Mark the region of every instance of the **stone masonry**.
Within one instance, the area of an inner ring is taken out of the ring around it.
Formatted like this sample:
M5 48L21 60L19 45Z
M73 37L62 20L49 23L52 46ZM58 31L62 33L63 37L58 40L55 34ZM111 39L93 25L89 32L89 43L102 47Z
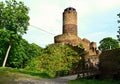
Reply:
M65 9L63 13L63 33L60 35L54 37L54 40L55 44L64 44L62 45L67 44L69 44L75 46L73 45L78 45L82 44L84 48L84 50L88 52L89 53L86 58L87 58L86 61L90 58L92 60L96 63L98 62L98 56L99 52L100 51L96 50L96 44L95 42L91 42L87 39L86 38L80 39L82 38L78 37L77 32L77 14L76 9L72 8L73 7L69 7Z

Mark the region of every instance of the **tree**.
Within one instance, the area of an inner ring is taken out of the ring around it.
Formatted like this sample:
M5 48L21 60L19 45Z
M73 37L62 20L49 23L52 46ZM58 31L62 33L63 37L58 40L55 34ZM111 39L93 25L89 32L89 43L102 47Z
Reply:
M98 48L103 51L105 50L116 49L114 48L119 48L119 42L117 40L110 37L108 37L103 39L99 42L100 44Z
M83 55L83 50L79 49L82 47L74 47L74 48L73 50L73 46L67 45L54 44L56 45L50 45L45 48L42 53L43 54L34 58L28 62L26 67L24 68L26 69L34 71L38 71L48 74L48 75L53 77L56 76L62 76L74 73L76 72L76 67L78 67L81 59L80 58L81 55Z
M59 76L62 72L62 75L65 75L69 69L70 70L72 68L72 64L76 62L78 62L77 57L79 58L77 52L76 52L72 49L65 45L59 45L55 44L57 45L50 45L46 47L43 51L42 55L34 58L30 61L29 62L26 67L26 69L32 70L35 71L35 70L45 73L50 74L48 75L54 77L55 75Z
M119 29L117 32L118 32L117 39L118 37L118 41L120 41L120 26L118 27ZM119 16L120 19L120 13L116 15ZM118 23L120 23L120 20L118 20Z
M11 50L10 50L8 59L7 60L6 65L7 67L18 68L24 68L24 67L29 60L33 59L33 58L41 55L42 54L42 50L44 50L39 46L34 43L30 44L24 39L20 36L21 37L16 37L20 39L15 39L15 38L13 39L18 42L14 42L14 44L12 44ZM2 66L2 63L4 59L4 56L6 52L7 48L9 44L8 43L10 39L11 35L10 31L8 30L4 30L0 29L0 66Z
M28 27L29 23L29 19L28 12L29 11L28 7L25 6L23 2L18 2L15 0L11 0L7 1L7 0L4 2L6 3L0 2L0 29L2 29L6 31L10 31L11 32L10 34L10 38L7 39L9 39L8 42L8 47L5 57L3 64L3 68L5 66L8 56L10 50L13 43L14 44L16 42L18 42L14 40L19 39L18 37L23 34L27 32L26 31Z
M19 41L18 39L19 44L13 44L10 52L9 55L8 62L7 60L6 66L16 68L24 68L27 62L34 58L35 57L40 56L42 52L42 48L35 44L34 43L30 44L24 39L20 39Z
M7 41L8 42L10 37L10 33L11 35L10 31L7 31L0 29L0 67L3 61L4 57L4 56L6 52L8 45Z
M39 46L34 43L30 44L29 45L26 49L26 51L29 51L26 53L29 58L29 60L30 60L35 57L40 56L41 56L43 49L43 48Z

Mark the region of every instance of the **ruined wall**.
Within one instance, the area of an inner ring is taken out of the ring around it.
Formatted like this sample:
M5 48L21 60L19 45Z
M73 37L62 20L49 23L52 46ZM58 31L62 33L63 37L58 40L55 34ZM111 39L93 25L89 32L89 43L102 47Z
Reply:
M100 65L100 69L101 73L100 77L104 79L120 79L120 47L119 49L109 50L102 52L100 56L99 57Z
M95 42L91 42L87 39L86 38L82 39L81 38L77 36L77 14L76 9L72 8L73 7L69 7L65 9L63 13L63 33L60 35L54 37L54 43L65 44L78 45L83 44L84 49L88 52L89 52L89 55L97 55L96 48L96 43Z
M85 58L85 62L87 63L91 62L89 63L92 63L93 66L96 66L96 64L98 69L99 59L99 54L96 55L86 55Z
M97 47L95 42L91 42L90 45L90 50L91 48L94 52L96 50L96 46Z
M54 39L55 43L66 44L76 45L81 43L81 38L80 38L75 35L69 35L71 34L67 35L69 34L64 34L60 35L54 37L55 41Z
M96 49L96 47L97 47L95 42L91 42L87 39L86 38L82 39L82 42L81 42L83 45L84 49L88 52L89 52L89 55L97 55L98 53Z
M90 41L88 39L85 38L83 39L82 40L83 47L86 48L84 49L88 51L90 48Z

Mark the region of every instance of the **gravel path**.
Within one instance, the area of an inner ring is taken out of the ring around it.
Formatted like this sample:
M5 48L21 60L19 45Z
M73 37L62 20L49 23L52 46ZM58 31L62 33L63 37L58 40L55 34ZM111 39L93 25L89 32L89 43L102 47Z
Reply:
M72 80L76 79L77 75L71 75L73 76L59 77L61 78L49 79L38 79L40 80L36 79L38 80L34 79L26 79L14 80L17 81L13 84L68 84L69 79L70 80Z

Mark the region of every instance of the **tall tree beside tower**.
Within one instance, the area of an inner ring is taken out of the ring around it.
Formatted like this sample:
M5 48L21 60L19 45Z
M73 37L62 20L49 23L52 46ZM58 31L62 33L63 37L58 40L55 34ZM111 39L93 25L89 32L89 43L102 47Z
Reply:
M6 0L4 4L4 2L0 2L0 38L3 38L1 37L5 38L2 36L4 34L6 33L2 33L3 32L9 32L7 33L6 34L10 34L5 36L9 36L8 37L4 37L6 38L4 41L7 41L8 45L8 49L7 49L3 64L3 68L5 66L10 50L13 44L17 42L16 40L19 40L22 34L23 36L24 32L25 34L29 24L29 15L28 17L29 8L25 6L23 2L18 2L15 0Z
M119 43L120 41L120 26L117 28L119 28L118 32L117 30L118 34L117 36ZM119 16L120 19L120 13L116 15ZM118 23L120 23L120 20L118 20Z

